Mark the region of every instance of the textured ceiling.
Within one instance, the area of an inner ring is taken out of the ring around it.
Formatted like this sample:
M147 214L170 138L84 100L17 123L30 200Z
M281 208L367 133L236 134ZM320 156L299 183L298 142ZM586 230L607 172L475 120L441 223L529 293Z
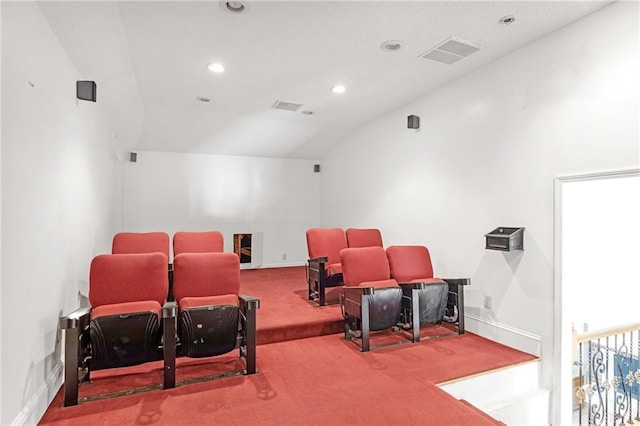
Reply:
M244 14L226 12L219 1L56 2L39 2L39 7L83 77L98 82L98 101L112 117L120 146L125 150L148 150L317 159L358 126L402 106L471 71L591 13L610 2L580 1L471 1L250 1ZM417 57L451 36L483 45L482 49L450 66ZM270 109L276 100L300 103L315 115ZM400 51L383 52L380 43L391 39L404 41ZM223 62L227 71L214 75L206 69L207 62ZM514 15L517 21L508 27L497 22L504 15ZM345 84L347 93L336 95L329 89L337 83ZM208 104L194 100L198 95L212 98Z

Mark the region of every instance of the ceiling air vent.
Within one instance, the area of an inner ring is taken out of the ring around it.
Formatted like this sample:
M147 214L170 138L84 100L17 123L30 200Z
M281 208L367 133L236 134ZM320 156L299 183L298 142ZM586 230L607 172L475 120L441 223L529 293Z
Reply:
M477 51L482 47L478 44L451 37L420 56L420 58L428 59L450 65L471 54Z
M274 109L290 111L297 111L301 106L302 108L302 104L290 102L276 101L272 106L271 108Z

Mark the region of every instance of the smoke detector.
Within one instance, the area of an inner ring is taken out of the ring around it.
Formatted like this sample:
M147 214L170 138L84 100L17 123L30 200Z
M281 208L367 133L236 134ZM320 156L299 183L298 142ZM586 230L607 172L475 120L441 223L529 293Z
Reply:
M450 65L471 54L479 50L482 46L479 44L451 37L418 57Z

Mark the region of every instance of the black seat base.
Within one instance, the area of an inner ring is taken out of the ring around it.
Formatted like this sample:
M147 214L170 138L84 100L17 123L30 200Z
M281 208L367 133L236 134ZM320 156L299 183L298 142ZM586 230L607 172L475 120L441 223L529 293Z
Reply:
M232 351L236 346L237 342L239 318L239 310L237 306L231 305L224 305L220 306L206 306L186 309L180 313L180 329L182 354L194 358L220 355Z
M162 359L162 353L158 349L160 342L159 324L158 315L154 312L138 312L125 315L110 315L93 319L90 323L91 356L90 369L95 370L109 368L124 367L136 365L151 361Z
M380 288L362 287L345 288L341 298L341 305L343 312L345 331L345 340L351 340L355 338L361 338L361 351L365 352L371 350L370 339L370 332L393 328L397 326L400 318L402 298L402 289L398 287Z

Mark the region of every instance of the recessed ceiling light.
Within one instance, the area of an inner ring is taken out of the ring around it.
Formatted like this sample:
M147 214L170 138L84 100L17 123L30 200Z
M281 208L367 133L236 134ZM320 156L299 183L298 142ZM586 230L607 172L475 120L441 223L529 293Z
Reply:
M305 110L301 111L301 114L306 115L313 115L316 113L313 111L308 110Z
M338 94L344 93L346 90L345 86L341 85L336 85L331 89L333 93L337 93Z
M516 17L512 15L506 15L499 19L499 23L505 25L509 25L516 21Z
M195 99L200 102L207 103L211 101L211 98L206 97L202 96L199 96L195 98Z
M220 73L224 72L225 68L222 64L218 63L211 63L207 65L207 68L212 72L216 73Z
M243 2L239 1L224 1L224 0L219 2L221 8L226 11L231 13L238 14L245 12L246 12L247 8L247 4Z
M380 47L383 51L388 52L392 52L400 50L403 46L403 42L399 40L388 40L381 44Z

